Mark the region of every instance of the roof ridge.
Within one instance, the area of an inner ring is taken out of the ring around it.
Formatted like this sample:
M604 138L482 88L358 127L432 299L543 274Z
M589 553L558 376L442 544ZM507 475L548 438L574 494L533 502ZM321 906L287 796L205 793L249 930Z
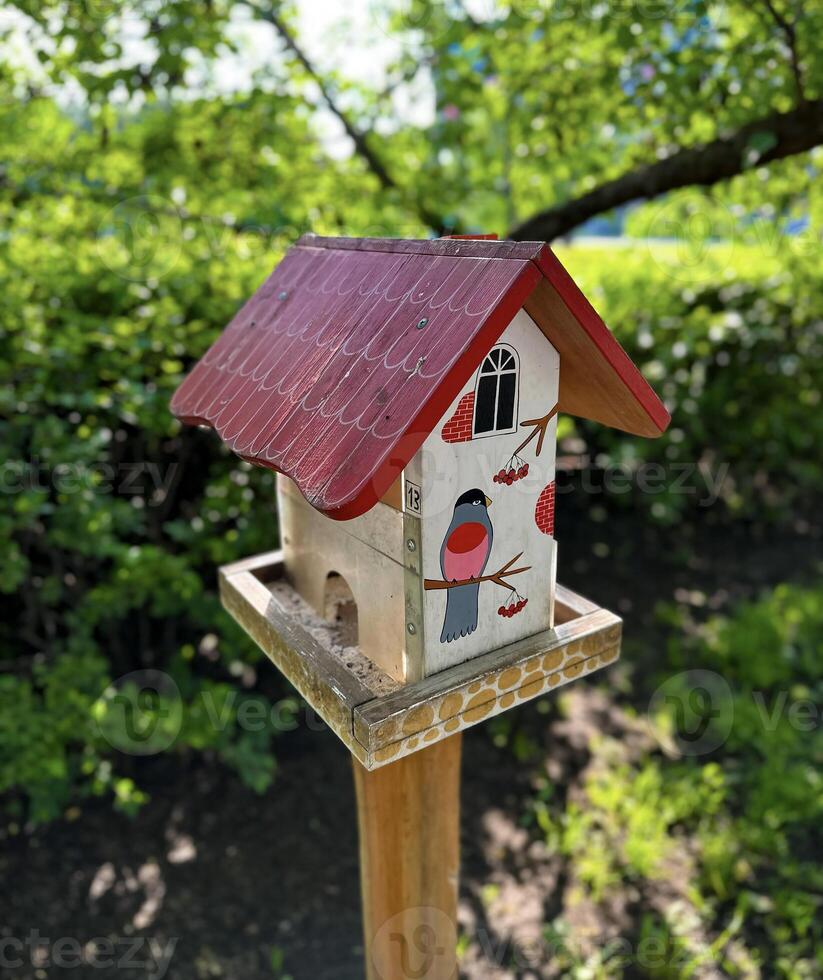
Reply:
M307 233L300 237L293 247L372 252L386 252L472 258L526 260L539 262L548 249L546 242L518 242L507 240L441 238L435 239L414 239L351 237L327 237Z

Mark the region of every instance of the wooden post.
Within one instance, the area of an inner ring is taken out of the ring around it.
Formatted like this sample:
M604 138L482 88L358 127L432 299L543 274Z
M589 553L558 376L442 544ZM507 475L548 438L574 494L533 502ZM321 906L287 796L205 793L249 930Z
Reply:
M456 950L459 865L459 812L461 733L456 734L371 772L353 758L358 813L361 883L367 980L457 980Z
M613 663L619 656L622 624L618 616L557 585L555 627L416 681L399 685L357 650L340 657L338 634L325 640L298 615L298 593L284 579L283 553L273 552L220 568L220 590L224 606L340 738L352 754L357 797L367 980L457 980L456 917L459 864L459 807L461 731Z

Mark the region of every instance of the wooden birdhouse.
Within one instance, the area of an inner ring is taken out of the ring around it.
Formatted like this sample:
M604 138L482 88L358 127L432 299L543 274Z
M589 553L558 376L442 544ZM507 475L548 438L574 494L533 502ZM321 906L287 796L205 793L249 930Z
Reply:
M546 245L457 238L427 241L306 237L295 245L180 386L171 405L176 417L187 423L211 426L242 459L277 471L282 547L220 569L222 602L352 752L357 793L367 979L408 978L407 952L425 936L426 976L436 980L456 979L460 734L465 728L611 663L620 653L621 619L556 583L557 549L554 535L555 439L558 412L566 412L643 436L657 436L668 425L669 414ZM341 621L349 639L337 643L320 624Z
M248 461L277 470L285 577L321 617L350 599L356 608L359 652L396 683L416 682L554 629L557 622L557 547L554 535L555 437L558 412L566 412L643 436L658 436L670 422L667 411L551 251L545 244L468 239L422 241L304 237L298 241L181 385L172 402L173 413L184 422L211 426L234 452Z
M247 460L278 470L286 573L301 594L321 615L333 599L338 575L348 584L358 608L360 649L396 680L415 680L553 626L557 551L554 535L555 433L558 410L646 436L658 435L669 422L665 409L546 245L478 240L409 241L302 238L239 313L177 392L171 407L180 420L213 426L230 448Z

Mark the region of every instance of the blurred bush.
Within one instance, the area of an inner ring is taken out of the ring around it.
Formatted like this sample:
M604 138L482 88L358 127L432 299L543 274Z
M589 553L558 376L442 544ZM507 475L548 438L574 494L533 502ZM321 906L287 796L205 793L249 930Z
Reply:
M0 642L5 673L0 680L0 785L13 815L41 820L54 816L75 795L113 793L116 805L133 808L145 799L130 775L129 753L145 754L145 744L119 745L119 679L137 670L156 669L168 675L172 686L141 707L145 728L178 711L174 746L213 750L260 790L272 777L271 724L253 732L236 725L237 710L255 694L258 651L222 612L216 593L216 565L278 546L273 474L243 465L208 434L180 430L167 405L182 376L268 271L282 248L278 240L234 229L228 208L243 208L256 180L269 184L272 166L263 162L255 179L249 142L264 146L284 129L300 137L293 105L278 113L261 104L226 120L230 106L192 104L178 111L144 112L140 122L110 132L107 125L80 126L43 99L21 110L4 105L2 122L10 150L0 208L5 231L0 239L0 396L2 403L0 524L5 544L0 555ZM313 196L294 190L314 152L309 140L295 138L292 163L263 220L306 223ZM180 186L190 167L223 174L222 225L189 218ZM153 186L155 194L128 196L128 186ZM219 714L220 725L203 714L207 708Z
M627 474L625 494L615 480L613 499L643 506L651 518L671 522L707 503L715 490L721 515L777 521L814 504L823 476L823 417L820 406L823 383L823 297L818 286L823 276L823 252L804 249L802 241L783 241L776 252L745 240L720 243L702 242L697 256L680 242L623 240L612 245L575 245L558 251L576 279L673 413L667 434L656 440L631 439L614 429L566 420L562 430L580 437L594 469L610 467Z

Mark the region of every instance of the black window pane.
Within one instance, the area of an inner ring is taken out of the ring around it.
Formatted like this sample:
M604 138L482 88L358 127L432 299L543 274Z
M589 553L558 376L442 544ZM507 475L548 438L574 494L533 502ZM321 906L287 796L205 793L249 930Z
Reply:
M495 401L497 382L497 376L481 376L478 384L475 404L474 427L475 433L482 433L492 431L495 427Z
M500 375L500 380L497 411L497 419L496 428L500 430L513 428L514 422L514 417L516 390L516 373L508 373Z

